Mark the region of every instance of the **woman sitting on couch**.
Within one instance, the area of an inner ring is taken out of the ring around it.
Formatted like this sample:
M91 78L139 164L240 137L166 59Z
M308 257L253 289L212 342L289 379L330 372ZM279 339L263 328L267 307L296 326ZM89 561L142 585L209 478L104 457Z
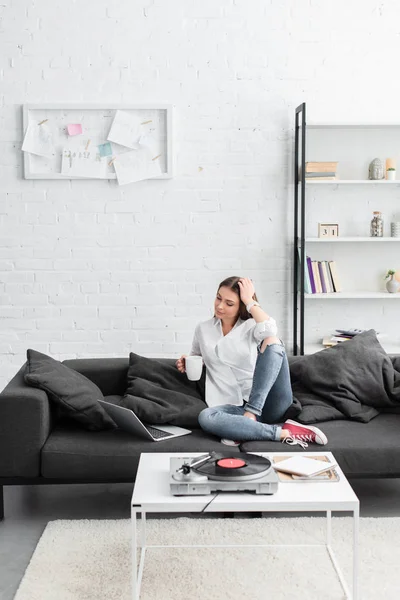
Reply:
M291 420L279 425L293 400L288 362L283 344L277 336L277 323L259 305L252 281L248 278L230 277L220 283L214 304L214 317L197 325L190 354L201 356L206 368L206 402L209 407L199 414L199 423L203 430L221 437L221 441L228 445L237 445L243 440L275 440L294 445L299 444L304 448L311 442L324 445L328 440L321 430L315 427L302 425ZM185 354L175 364L180 372L185 373Z

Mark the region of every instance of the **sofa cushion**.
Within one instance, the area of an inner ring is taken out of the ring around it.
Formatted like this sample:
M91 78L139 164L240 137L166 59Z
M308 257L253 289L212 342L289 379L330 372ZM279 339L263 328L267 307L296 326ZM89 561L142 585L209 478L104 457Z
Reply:
M127 374L129 362L128 357L123 358L115 357L109 357L105 358L90 358L70 359L63 361L64 365L81 373L97 385L105 396L112 394L117 394L122 395L125 393L127 378Z
M26 372L24 378L26 383L43 390L48 394L49 398L59 406L63 414L77 421L90 430L99 430L111 428L116 428L115 424L99 403L98 399L103 399L103 395L98 387L83 375L52 358L35 350L28 349Z
M400 477L400 414L381 414L367 423L363 423L347 420L341 420L318 423L317 427L325 433L328 439L327 445L309 444L305 451L318 453L331 451L347 477ZM267 452L271 455L275 452L287 452L292 454L304 451L299 445L292 446L274 441L248 441L242 443L240 447L243 452Z
M155 359L143 357L130 352L127 389L122 404L133 411L144 422L157 424L168 423L189 428L198 427L198 414L207 406L203 400L204 392L205 369L200 382L189 381L186 375L179 372L175 365L175 359Z
M213 450L226 452L227 447L222 444L219 439L200 430L194 430L191 434L163 441L157 442L136 438L129 434L120 430L98 432L94 433L80 429L69 424L60 422L50 435L43 448L42 453L41 475L46 478L67 479L81 479L85 482L96 480L115 481L129 480L134 481L141 452L177 452L182 456L189 452L198 452L205 453ZM229 452L238 453L238 448L229 448Z
M373 329L358 335L352 340L307 356L303 360L292 363L290 367L293 393L303 408L297 419L303 423L308 423L347 418L363 422L371 420L383 409L397 409L400 404L400 372L396 371L394 364L380 344Z

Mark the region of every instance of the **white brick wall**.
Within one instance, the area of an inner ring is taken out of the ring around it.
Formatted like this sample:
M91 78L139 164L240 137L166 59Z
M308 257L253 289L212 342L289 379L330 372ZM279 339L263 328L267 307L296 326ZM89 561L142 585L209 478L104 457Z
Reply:
M1 388L23 363L28 346L60 358L96 356L126 356L130 350L149 355L176 356L188 350L195 323L210 316L214 292L219 281L232 273L252 277L264 307L278 319L284 339L290 334L290 321L292 198L288 184L292 169L293 107L305 100L314 120L399 121L397 62L400 41L399 8L396 1L258 0L87 0L83 1L3 0L0 7L0 315ZM170 103L175 105L176 174L172 180L142 182L119 189L114 182L23 180L21 148L22 135L21 106L25 102Z

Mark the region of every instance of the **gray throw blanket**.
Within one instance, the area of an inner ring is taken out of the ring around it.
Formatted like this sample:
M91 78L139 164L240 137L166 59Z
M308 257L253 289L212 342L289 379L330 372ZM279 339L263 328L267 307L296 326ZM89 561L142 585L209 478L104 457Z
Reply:
M295 399L293 409L297 409L297 420L304 423L311 423L339 419L349 419L367 423L381 412L400 412L400 359L391 359L379 343L374 330L370 330L356 336L351 340L309 356L302 357L293 361L290 368L293 392Z

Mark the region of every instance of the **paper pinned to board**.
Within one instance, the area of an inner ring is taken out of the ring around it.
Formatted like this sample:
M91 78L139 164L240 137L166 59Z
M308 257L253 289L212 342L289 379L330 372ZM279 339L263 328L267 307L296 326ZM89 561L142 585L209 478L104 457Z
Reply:
M99 152L101 157L113 156L112 155L113 153L111 143L109 142L105 142L105 143L98 145Z
M63 148L62 159L61 174L66 176L94 178L106 178L107 174L107 159L100 156L100 154L96 148L87 151L82 149Z
M142 133L142 119L125 111L117 110L107 139L108 140L120 145L133 149L138 148L139 143L139 139Z
M51 157L55 151L53 143L53 137L51 129L44 120L40 123L30 121L23 141L22 150L26 152L40 156Z
M68 124L67 127L67 131L69 136L72 136L81 135L83 131L82 126L81 124Z
M151 151L146 147L142 147L137 150L118 155L113 159L113 163L117 176L118 184L122 185L156 177L161 176L161 170L159 158L154 160Z
M160 153L156 151L158 147L157 143L153 136L152 136L148 134L142 134L139 138L138 142L140 147L143 146L148 148L151 152L153 157Z

